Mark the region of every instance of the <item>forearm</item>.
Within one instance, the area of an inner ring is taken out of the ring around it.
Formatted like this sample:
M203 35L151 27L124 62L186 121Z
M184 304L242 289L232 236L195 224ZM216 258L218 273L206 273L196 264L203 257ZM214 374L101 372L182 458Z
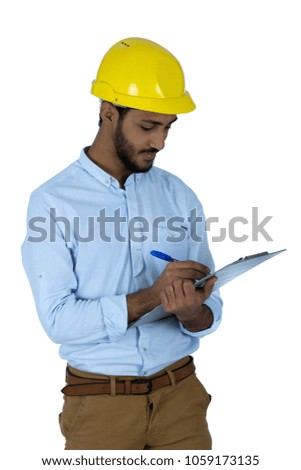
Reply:
M126 296L128 313L128 324L136 320L145 314L157 307L161 304L160 295L151 287L135 293L129 294Z
M90 300L77 299L73 293L66 298L62 299L57 298L55 304L48 299L44 299L44 302L37 305L40 320L47 334L53 342L60 344L78 345L104 341L115 340L125 335L127 327L127 315L126 296L122 295L100 297L100 299Z

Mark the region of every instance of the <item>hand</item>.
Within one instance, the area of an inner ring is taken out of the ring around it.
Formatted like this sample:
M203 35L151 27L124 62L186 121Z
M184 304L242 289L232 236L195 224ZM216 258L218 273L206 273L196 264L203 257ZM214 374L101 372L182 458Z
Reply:
M197 279L200 279L209 274L210 274L210 269L206 266L194 261L175 261L169 263L159 277L155 282L151 288L154 295L159 297L162 291L163 291L175 281L188 280L193 282Z
M170 262L152 286L135 293L127 294L128 321L130 323L136 320L151 310L159 306L162 303L160 295L162 291L163 291L175 281L179 281L187 280L192 284L196 279L200 279L211 272L208 267L194 261L176 261L174 262Z
M180 279L176 279L163 290L161 291L160 296L163 308L167 312L175 315L185 328L191 331L200 331L208 328L212 325L213 317L212 312L208 306L203 304L210 295L217 278L215 275L206 282L203 288L195 288L192 280Z

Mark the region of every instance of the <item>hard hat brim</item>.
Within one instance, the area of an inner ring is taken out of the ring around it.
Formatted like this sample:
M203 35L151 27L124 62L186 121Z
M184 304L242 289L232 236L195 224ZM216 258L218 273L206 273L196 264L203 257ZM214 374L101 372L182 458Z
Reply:
M165 114L178 114L187 113L193 111L196 107L196 106L187 90L181 97L157 98L150 98L132 95L127 95L116 92L105 82L97 82L95 79L92 83L91 94L103 100L111 102L115 105L119 105L140 110Z

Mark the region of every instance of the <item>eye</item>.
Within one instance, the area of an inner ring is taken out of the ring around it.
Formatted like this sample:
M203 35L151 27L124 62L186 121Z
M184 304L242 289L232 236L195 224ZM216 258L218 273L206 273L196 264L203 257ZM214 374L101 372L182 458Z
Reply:
M141 125L140 124L141 129L145 131L150 131L153 129L153 125L152 127L148 127Z

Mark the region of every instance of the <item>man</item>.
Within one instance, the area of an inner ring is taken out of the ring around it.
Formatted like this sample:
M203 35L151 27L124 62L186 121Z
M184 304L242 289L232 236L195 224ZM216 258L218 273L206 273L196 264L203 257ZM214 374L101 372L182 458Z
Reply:
M28 232L22 247L24 265L33 291L40 320L46 332L53 341L60 344L60 356L67 361L66 386L63 390L64 406L60 418L60 426L66 441L65 449L211 449L211 438L205 417L210 397L195 374L191 354L198 349L200 338L214 331L221 321L221 300L217 291L211 293L216 277L208 281L202 289L195 289L194 281L203 277L214 268L206 237L202 207L195 194L176 176L153 166L156 154L163 149L168 133L178 114L192 111L196 107L185 88L183 71L176 58L164 48L147 39L129 38L114 45L104 56L91 92L101 99L99 131L92 145L83 149L79 159L32 193L28 211ZM150 254L154 250L163 252L176 260L169 263Z

